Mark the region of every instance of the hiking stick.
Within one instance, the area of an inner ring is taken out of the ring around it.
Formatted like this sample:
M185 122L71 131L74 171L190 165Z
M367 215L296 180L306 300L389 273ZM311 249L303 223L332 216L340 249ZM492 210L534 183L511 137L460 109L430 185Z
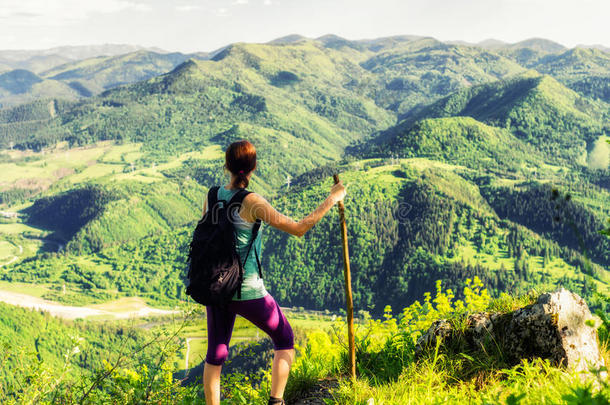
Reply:
M354 313L352 293L351 282L351 276L349 259L349 255L347 235L347 229L345 219L344 205L343 201L339 201L338 206L341 230L343 253L344 268L345 290L347 310L348 331L349 353L349 358L350 374L353 380L356 376L355 351L354 320ZM335 185L339 182L339 178L336 173L333 177Z

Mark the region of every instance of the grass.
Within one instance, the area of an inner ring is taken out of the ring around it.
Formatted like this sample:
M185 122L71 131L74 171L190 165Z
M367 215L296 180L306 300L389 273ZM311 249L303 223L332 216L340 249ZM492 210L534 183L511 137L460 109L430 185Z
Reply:
M135 143L121 144L116 144L110 141L101 141L91 146L85 147L69 148L64 144L60 144L54 148L40 152L5 150L0 152L8 154L14 162L0 164L0 182L5 190L13 187L46 189L56 184L69 186L92 180L105 179L110 181L133 180L149 183L164 179L162 171L178 167L188 159L212 160L222 158L223 153L219 145L208 146L199 151L188 152L175 157L168 162L145 166L137 162L144 154L140 151L142 144Z
M9 223L5 224L0 223L0 234L10 235L14 235L26 233L34 235L42 236L45 232L40 229L18 222L13 223Z
M48 286L41 284L35 284L15 282L9 282L0 280L0 290L29 295L34 297L41 298L51 290Z
M480 290L480 285L475 279L474 290L464 292L468 299L464 308L439 289L435 298L421 305L415 304L403 311L403 315L396 320L387 315L385 320L372 321L366 328L356 327L357 364L358 375L355 381L346 376L346 348L341 340L331 339L315 332L309 335L306 346L299 349L287 390L287 397L294 401L303 397L303 393L312 389L316 391L332 382L326 403L363 405L372 403L385 405L462 403L475 404L607 404L610 397L610 387L599 374L580 374L554 366L542 359L524 360L513 366L506 364L501 354L493 350L465 353L460 346L442 345L427 349L418 357L414 357L414 344L418 336L425 331L433 320L444 318L459 322L460 317L468 313L488 310L504 312L514 311L532 302L536 296L513 297L505 294L499 299L490 301L484 290ZM608 344L606 336L601 344L602 356L608 361ZM263 404L264 398L254 397L252 403ZM336 325L340 331L345 331L345 323Z
M4 261L9 260L18 255L20 251L17 246L10 242L2 240L0 240L0 262Z

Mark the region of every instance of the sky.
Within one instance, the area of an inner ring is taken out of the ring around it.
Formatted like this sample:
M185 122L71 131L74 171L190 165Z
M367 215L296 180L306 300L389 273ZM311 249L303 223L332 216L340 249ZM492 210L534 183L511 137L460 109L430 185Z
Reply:
M0 0L0 49L43 49L58 46L115 43L139 45L183 52L211 51L233 42L264 42L290 34L298 34L313 38L331 33L350 39L359 39L408 34L434 37L440 40L460 40L475 42L490 38L513 42L535 37L546 38L570 47L580 44L601 44L610 48L610 0L249 0Z

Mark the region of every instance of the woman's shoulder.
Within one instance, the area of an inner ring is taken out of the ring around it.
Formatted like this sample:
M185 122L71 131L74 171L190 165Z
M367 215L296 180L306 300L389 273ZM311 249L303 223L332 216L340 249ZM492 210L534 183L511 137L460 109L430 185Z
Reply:
M244 210L247 211L247 215L249 220L253 221L260 217L261 213L260 209L268 204L267 200L259 194L255 192L251 192L247 195L246 195L242 203Z
M262 201L266 201L266 199L264 197L257 193L253 191L251 191L244 197L244 201L253 202Z

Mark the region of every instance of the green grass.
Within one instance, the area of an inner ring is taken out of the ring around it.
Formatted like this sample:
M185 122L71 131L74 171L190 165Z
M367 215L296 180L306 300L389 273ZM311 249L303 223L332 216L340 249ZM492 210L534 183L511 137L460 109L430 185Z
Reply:
M43 296L52 290L49 285L39 284L34 284L15 282L9 282L0 280L0 290L13 292L28 295L39 298L43 298Z
M493 348L485 350L468 350L444 341L438 346L425 349L416 357L415 352L415 341L436 319L446 319L459 326L466 315L473 312L488 311L507 313L532 303L537 299L537 295L516 296L504 295L499 299L492 300L476 278L464 291L465 301L455 301L452 293L439 288L434 296L428 295L424 303L416 303L404 309L399 317L393 318L387 311L383 319L358 324L356 328L357 378L353 380L347 376L347 355L343 335L347 330L343 320L335 325L338 335L314 331L309 333L305 343L298 347L296 360L292 367L285 398L294 402L302 399L310 389L320 393L320 387L326 387L325 403L363 405L372 403L385 405L462 403L477 404L606 404L610 398L610 385L596 374L581 375L551 364L543 359L524 360L517 364L507 364L502 353ZM264 405L269 387L268 375L258 386L237 375L226 379L238 384L227 389L229 405L244 402ZM607 322L599 331L602 354L608 362L608 343ZM459 327L454 338L459 340L460 332Z
M0 240L0 263L9 260L14 257L18 255L19 255L20 252L17 246L10 242L2 240Z
M122 144L116 144L111 141L103 141L90 146L84 147L69 148L64 144L59 144L55 148L42 152L0 151L6 153L14 160L10 163L0 163L0 183L4 184L3 189L18 188L38 188L45 189L55 186L62 188L69 187L93 180L97 181L112 182L130 180L148 183L164 180L163 171L179 167L188 159L210 160L221 159L224 155L219 145L211 145L203 148L199 151L187 152L174 157L167 162L145 164L138 161L144 155L140 150L143 145L134 143Z

